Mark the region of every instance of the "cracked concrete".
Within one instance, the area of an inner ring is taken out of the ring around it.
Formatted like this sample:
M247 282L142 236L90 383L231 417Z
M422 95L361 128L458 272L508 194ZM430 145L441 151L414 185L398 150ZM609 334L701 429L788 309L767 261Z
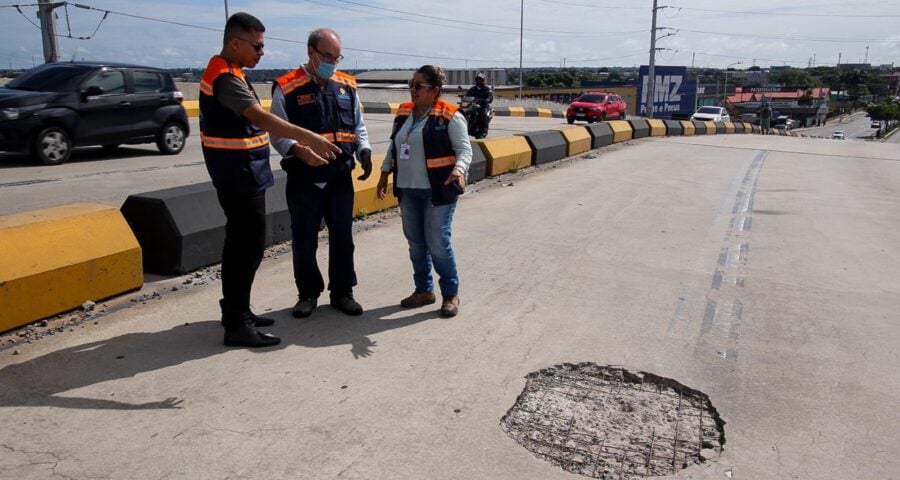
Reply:
M653 139L513 177L462 198L453 231L462 279L460 316L441 319L433 307L405 311L396 305L413 288L406 246L396 216L356 234L359 286L354 293L367 310L362 317L344 317L326 305L303 321L289 317L295 298L289 253L265 259L253 292L253 306L278 320L270 330L284 339L280 346L259 351L222 348L217 306L220 284L216 280L115 309L92 324L0 352L0 477L27 480L51 477L130 479L312 478L573 479L572 475L537 459L502 433L498 422L522 391L527 373L560 363L586 361L652 372L706 393L724 418L728 443L716 463L683 471L677 478L714 479L803 478L891 478L900 468L900 446L895 442L900 405L900 331L895 321L900 305L900 152L891 145L736 135ZM708 295L728 227L746 225L731 219L741 182L759 151L770 152L759 174L752 209L783 214L753 214L749 262L733 265L745 281ZM704 320L708 301L741 305L737 357L720 357L721 342L700 343Z

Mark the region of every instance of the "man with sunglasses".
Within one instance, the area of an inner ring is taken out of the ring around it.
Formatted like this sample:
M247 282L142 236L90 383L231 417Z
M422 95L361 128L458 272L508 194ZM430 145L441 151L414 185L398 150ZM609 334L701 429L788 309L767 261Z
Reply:
M355 78L335 69L342 59L340 38L333 30L321 28L310 33L307 44L309 62L275 80L272 95L272 113L292 123L320 134L329 139L341 150L336 159L326 161L308 155L295 140L273 136L273 145L284 157L280 165L287 174L286 196L291 219L294 278L300 296L291 313L295 318L309 317L317 306L317 299L326 287L316 259L320 225L324 219L329 235L328 286L331 306L348 315L361 315L364 309L353 297L352 289L357 283L353 257L355 249L352 236L354 189L351 173L354 167L354 153L364 172L358 179L366 180L372 172L371 149L365 124L362 118Z
M272 325L273 319L255 316L250 309L250 297L253 280L263 257L265 246L265 190L275 184L269 162L269 140L267 131L305 143L305 156L323 162L336 158L340 150L320 135L289 123L261 109L257 95L241 69L255 67L263 55L265 27L258 19L242 11L231 16L226 23L222 52L211 58L200 84L200 124L202 148L205 162L226 218L226 229L222 260L222 281L223 297L220 301L225 346L265 347L279 344L280 338L259 332L256 327Z

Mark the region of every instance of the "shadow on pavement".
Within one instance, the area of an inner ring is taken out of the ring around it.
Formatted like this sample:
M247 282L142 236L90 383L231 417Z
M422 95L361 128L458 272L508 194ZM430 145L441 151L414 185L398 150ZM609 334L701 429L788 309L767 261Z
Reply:
M76 409L107 409L130 410L179 408L183 400L172 397L140 403L130 403L112 399L84 398L58 395L70 391L113 380L125 378L217 355L233 349L222 346L222 330L217 319L189 323L158 332L130 333L109 339L71 347L0 369L0 407L21 406L45 406ZM276 318L276 325L263 330L282 337L282 343L276 347L249 350L255 353L263 354L292 345L313 348L349 345L351 354L357 359L372 356L377 343L369 339L370 335L415 324L425 320L439 318L438 310L420 312L401 318L391 319L387 317L400 312L409 312L397 306L379 308L367 311L361 317L348 317L326 305L318 308L311 317L301 320L291 318L289 310L266 313Z

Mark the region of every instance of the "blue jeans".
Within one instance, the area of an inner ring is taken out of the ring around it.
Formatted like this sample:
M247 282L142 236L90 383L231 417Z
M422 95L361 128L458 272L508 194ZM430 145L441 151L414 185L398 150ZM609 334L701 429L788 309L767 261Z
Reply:
M416 292L434 292L434 286L431 273L432 265L439 278L439 285L442 296L458 296L459 280L454 253L451 243L451 225L457 202L436 207L431 204L431 189L400 189L400 207L404 234L408 242L410 259L413 267L415 288Z

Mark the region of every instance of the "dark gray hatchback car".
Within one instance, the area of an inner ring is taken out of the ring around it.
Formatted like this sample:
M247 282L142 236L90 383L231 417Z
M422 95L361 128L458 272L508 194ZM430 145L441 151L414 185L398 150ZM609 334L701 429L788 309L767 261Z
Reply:
M29 153L39 162L49 165L65 163L75 146L101 145L111 150L122 144L156 143L163 154L176 154L182 151L189 133L188 117L182 105L183 95L178 91L170 74L162 69L124 64L89 62L61 62L45 64L29 70L0 88L0 151Z

